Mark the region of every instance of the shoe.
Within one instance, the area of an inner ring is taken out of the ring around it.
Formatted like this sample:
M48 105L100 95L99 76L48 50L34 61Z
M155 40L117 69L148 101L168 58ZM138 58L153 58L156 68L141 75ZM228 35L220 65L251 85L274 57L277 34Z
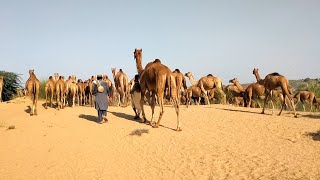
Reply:
M103 116L103 120L106 122L108 122L108 120L106 116Z
M97 123L101 124L105 123L105 120L103 120Z

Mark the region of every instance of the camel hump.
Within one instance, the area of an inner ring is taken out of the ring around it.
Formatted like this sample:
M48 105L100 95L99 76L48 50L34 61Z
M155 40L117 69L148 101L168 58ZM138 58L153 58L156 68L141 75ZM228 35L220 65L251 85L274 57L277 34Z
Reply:
M156 59L155 58L154 63L161 63L161 60L160 59Z
M207 77L213 77L213 75L212 74L208 74Z
M121 72L123 72L123 70L121 69L118 70Z
M273 73L272 73L269 75L276 76L281 76L279 73L275 72Z
M175 69L174 72L180 73L180 70L179 69Z
M51 76L50 75L49 80L53 80L53 77Z

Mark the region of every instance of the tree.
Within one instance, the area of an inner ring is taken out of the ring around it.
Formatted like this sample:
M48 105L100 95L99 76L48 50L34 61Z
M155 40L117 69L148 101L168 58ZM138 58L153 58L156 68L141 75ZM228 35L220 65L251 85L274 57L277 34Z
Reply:
M13 97L13 96L17 94L17 89L22 88L21 83L21 77L16 73L12 72L0 71L0 76L2 76L4 77L3 82L4 80L4 84L2 94L2 100L5 101L11 100Z

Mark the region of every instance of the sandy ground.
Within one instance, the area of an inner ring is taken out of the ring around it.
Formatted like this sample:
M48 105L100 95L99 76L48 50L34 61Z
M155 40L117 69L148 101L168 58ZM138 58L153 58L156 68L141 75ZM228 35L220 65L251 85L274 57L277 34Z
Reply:
M157 129L133 120L134 113L130 107L109 107L108 114L109 122L104 124L96 124L96 112L93 108L85 107L66 108L59 111L53 108L45 109L41 105L43 101L39 102L38 116L29 116L28 111L29 99L20 99L12 102L0 104L0 179L320 179L320 143L319 134L315 134L320 128L320 113L299 113L299 118L293 118L293 114L286 112L281 116L270 116L271 111L267 110L268 115L259 114L262 109L251 109L235 107L227 105L218 105L181 107L182 132L177 132L173 130L176 126L176 118L174 109L169 106L165 106L165 113L162 120L162 126ZM150 107L146 107L148 119L150 117ZM157 119L159 110L157 107L156 114Z

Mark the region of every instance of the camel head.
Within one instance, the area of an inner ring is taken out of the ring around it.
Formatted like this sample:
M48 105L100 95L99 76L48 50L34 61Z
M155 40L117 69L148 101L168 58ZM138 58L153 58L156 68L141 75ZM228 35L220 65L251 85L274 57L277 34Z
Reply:
M57 80L59 78L59 74L58 73L54 73L55 80Z
M191 72L187 72L186 74L185 72L185 76L189 78L193 75L192 74Z
M254 75L258 74L259 69L258 68L254 68L253 73Z
M34 69L30 69L29 72L30 77L32 75L34 75Z
M134 58L137 59L137 58L141 58L142 54L142 49L141 48L139 49L140 48L135 48L134 54Z
M237 78L232 78L234 79L229 80L229 83L235 83L237 80Z
M115 74L116 70L116 68L111 68L112 74Z

